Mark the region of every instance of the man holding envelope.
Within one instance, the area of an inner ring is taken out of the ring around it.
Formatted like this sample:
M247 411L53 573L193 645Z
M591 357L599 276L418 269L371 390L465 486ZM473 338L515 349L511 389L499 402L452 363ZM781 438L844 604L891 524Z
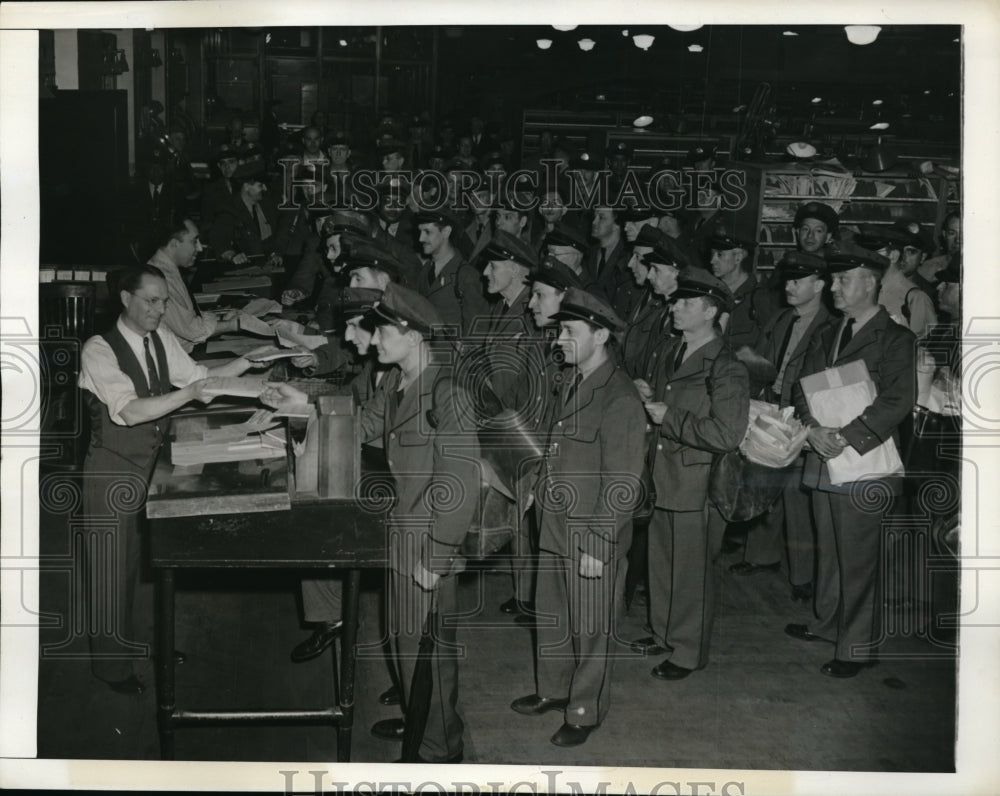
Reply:
M794 396L797 412L810 430L802 485L812 490L812 508L817 531L817 574L815 611L819 621L813 625L788 624L785 633L805 641L823 640L835 643L835 657L821 667L822 674L841 678L852 677L874 662L878 608L877 577L882 546L882 517L886 514L893 495L901 494L903 472L898 453L898 426L911 411L915 401L914 363L915 335L894 321L878 303L880 280L889 264L887 258L848 242L836 242L826 252L834 306L844 314L814 336Z

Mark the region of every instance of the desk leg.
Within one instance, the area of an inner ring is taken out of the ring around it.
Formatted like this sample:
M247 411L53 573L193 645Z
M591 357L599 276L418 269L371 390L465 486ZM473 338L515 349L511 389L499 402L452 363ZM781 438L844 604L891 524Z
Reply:
M361 572L358 568L347 571L345 578L344 601L344 624L341 640L341 667L340 690L338 695L342 716L338 729L338 762L350 762L354 703L355 667L355 654L359 617L359 599ZM333 664L336 669L336 659Z
M174 760L174 734L172 718L175 707L175 677L173 655L175 640L174 569L167 567L157 569L157 592L158 602L157 633L158 637L157 657L158 727L160 740L161 760Z

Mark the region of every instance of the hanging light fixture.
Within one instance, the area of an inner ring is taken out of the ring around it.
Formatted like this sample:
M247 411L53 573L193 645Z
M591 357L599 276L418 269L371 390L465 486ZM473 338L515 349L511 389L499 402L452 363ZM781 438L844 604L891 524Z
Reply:
M536 44L539 49L545 50L549 49L552 45L552 39L547 39L541 38L536 40Z
M627 29L623 29L622 32L623 37L627 37L626 38L629 36L629 30Z
M568 32L576 29L577 25L552 25L553 28L558 31L564 32Z
M869 127L869 130L885 130L889 128L890 124L887 122L877 122Z
M812 104L818 104L822 102L822 98L820 97L814 97L811 101Z
M635 46L644 51L648 51L654 42L655 40L655 36L648 34L638 34L631 37Z
M859 25L849 25L844 27L848 40L852 43L858 45L868 45L875 41L881 30L881 26Z
M692 44L687 47L689 52L696 53L703 52L704 48L701 44Z
M652 116L647 114L644 114L637 117L632 123L632 127L641 129L650 126L654 120Z
M593 49L596 43L595 41L589 38L584 38L577 41L579 48L583 51L589 51Z
M796 32L791 30L787 30L783 31L782 35L788 37L796 37L800 35Z
M696 30L704 26L700 24L694 25L674 25L672 24L668 26L680 32L688 32Z

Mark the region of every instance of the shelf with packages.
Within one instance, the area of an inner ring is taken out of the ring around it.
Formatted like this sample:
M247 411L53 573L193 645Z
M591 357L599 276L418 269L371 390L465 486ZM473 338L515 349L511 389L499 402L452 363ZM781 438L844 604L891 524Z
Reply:
M860 225L886 225L901 221L914 221L920 224L924 238L931 241L945 214L958 207L961 187L958 179L934 174L919 176L899 170L877 174L850 170L834 162L767 166L740 164L746 170L747 205L743 214L744 232L757 239L756 265L760 270L769 271L786 251L795 247L793 222L797 209L807 201L819 201L829 205L839 214L841 227L856 228Z

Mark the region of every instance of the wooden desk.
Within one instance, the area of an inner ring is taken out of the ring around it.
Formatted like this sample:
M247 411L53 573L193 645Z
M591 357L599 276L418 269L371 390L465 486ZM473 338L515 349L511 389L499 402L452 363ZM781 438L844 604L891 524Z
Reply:
M208 464L200 475L175 476L166 450L153 476L148 503L151 561L157 580L157 664L158 718L162 759L174 759L174 727L201 724L252 723L283 723L334 724L338 732L338 761L350 761L354 702L355 651L358 623L360 569L387 567L385 516L391 497L384 476L363 477L354 499L288 498L287 486L290 480L286 460ZM314 569L346 569L339 679L337 656L333 655L334 692L330 706L301 710L228 710L179 708L176 703L173 656L175 575L178 568L206 569L259 568ZM269 474L262 482L261 473L266 469Z

